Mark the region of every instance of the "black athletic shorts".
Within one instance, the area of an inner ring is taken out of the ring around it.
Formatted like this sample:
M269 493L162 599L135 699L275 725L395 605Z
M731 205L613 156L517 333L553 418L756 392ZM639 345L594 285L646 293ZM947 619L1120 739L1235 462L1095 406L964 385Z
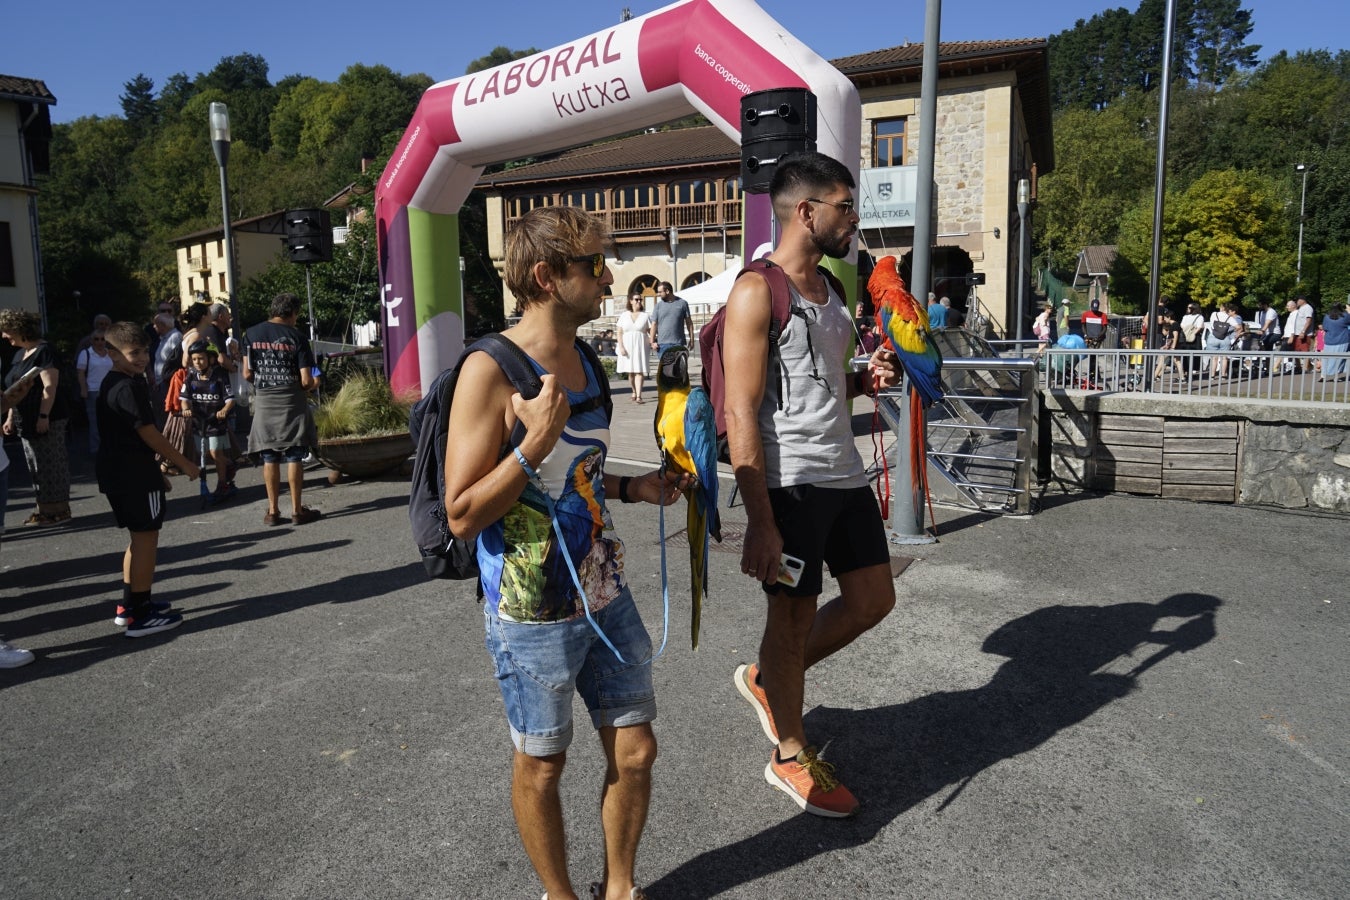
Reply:
M777 525L783 540L783 552L802 559L805 565L796 587L764 584L766 593L782 593L796 597L818 596L822 590L822 563L827 564L834 577L859 569L889 562L889 548L876 499L870 487L843 489L823 488L812 485L772 488L768 492Z
M160 530L165 517L166 497L164 490L142 490L129 492L111 492L106 495L112 509L117 525L132 532L148 532Z

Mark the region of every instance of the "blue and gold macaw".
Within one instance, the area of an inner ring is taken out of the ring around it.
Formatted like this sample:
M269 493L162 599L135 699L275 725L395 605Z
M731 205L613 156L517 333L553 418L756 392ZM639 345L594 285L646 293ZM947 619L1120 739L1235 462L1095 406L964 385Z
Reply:
M707 595L709 536L721 541L720 519L718 511L717 440L714 410L706 392L701 388L691 388L688 370L688 349L682 346L667 348L660 359L657 375L658 398L655 419L655 432L664 470L694 477L684 491L687 502L687 537L690 550L692 597L692 646L697 649L700 629L702 601Z
M876 310L876 321L881 337L897 355L920 399L922 408L926 408L943 397L941 382L942 356L931 336L927 310L907 289L903 279L897 272L895 256L886 256L877 262L868 282L868 290Z

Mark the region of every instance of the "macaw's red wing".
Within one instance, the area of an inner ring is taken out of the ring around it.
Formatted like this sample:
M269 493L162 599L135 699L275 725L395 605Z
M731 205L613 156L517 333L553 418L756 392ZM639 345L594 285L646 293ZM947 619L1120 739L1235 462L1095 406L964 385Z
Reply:
M925 409L944 395L941 385L941 355L932 339L926 310L907 289L897 270L895 256L887 256L878 261L868 282L868 290L876 310L876 321L881 337L897 355L911 382L920 395L922 405Z

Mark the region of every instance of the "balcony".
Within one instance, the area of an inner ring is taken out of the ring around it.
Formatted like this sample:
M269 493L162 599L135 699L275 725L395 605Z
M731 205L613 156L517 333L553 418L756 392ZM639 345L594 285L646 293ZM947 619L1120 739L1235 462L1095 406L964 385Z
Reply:
M210 273L212 268L210 260L204 256L188 256L188 268L199 273Z
M335 246L345 244L348 239L350 228L343 226L332 227L332 242Z
M614 235L635 232L665 233L671 226L688 231L704 226L715 228L726 226L740 227L742 223L742 200L736 199L692 204L657 205L630 209L609 209L592 211ZM507 229L516 223L519 217L509 215L506 222Z

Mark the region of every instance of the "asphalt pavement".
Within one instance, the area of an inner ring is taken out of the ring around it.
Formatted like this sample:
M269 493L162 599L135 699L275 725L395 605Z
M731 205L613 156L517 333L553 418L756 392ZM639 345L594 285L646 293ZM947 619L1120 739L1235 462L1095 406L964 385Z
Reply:
M939 508L937 544L895 550L913 560L897 578L898 606L880 626L808 673L806 729L864 805L850 821L811 818L763 781L770 746L730 680L736 664L754 659L764 607L758 587L740 575L735 552L714 552L700 650L690 652L686 547L669 546L670 641L655 665L661 753L638 872L651 898L1016 898L1037 897L1338 898L1350 896L1350 657L1347 653L1350 521L1282 511L1112 496L1049 498L1033 518L1005 519ZM396 476L329 486L320 468L309 471L304 502L326 513L314 525L266 528L259 470L243 468L234 502L202 511L194 481L175 481L154 590L186 615L181 629L132 641L112 625L124 539L78 457L72 523L48 530L19 528L33 501L17 453L0 566L0 636L37 653L36 663L0 674L0 895L15 898L537 898L542 891L518 844L508 800L511 750L471 584L425 581L407 535L405 481ZM578 888L599 877L602 861L597 808L603 756L582 718L563 782L571 869ZM652 632L662 632L659 524L654 506L614 506L629 578ZM620 429L649 429L651 409L620 398ZM729 531L744 523L740 508L725 512Z

